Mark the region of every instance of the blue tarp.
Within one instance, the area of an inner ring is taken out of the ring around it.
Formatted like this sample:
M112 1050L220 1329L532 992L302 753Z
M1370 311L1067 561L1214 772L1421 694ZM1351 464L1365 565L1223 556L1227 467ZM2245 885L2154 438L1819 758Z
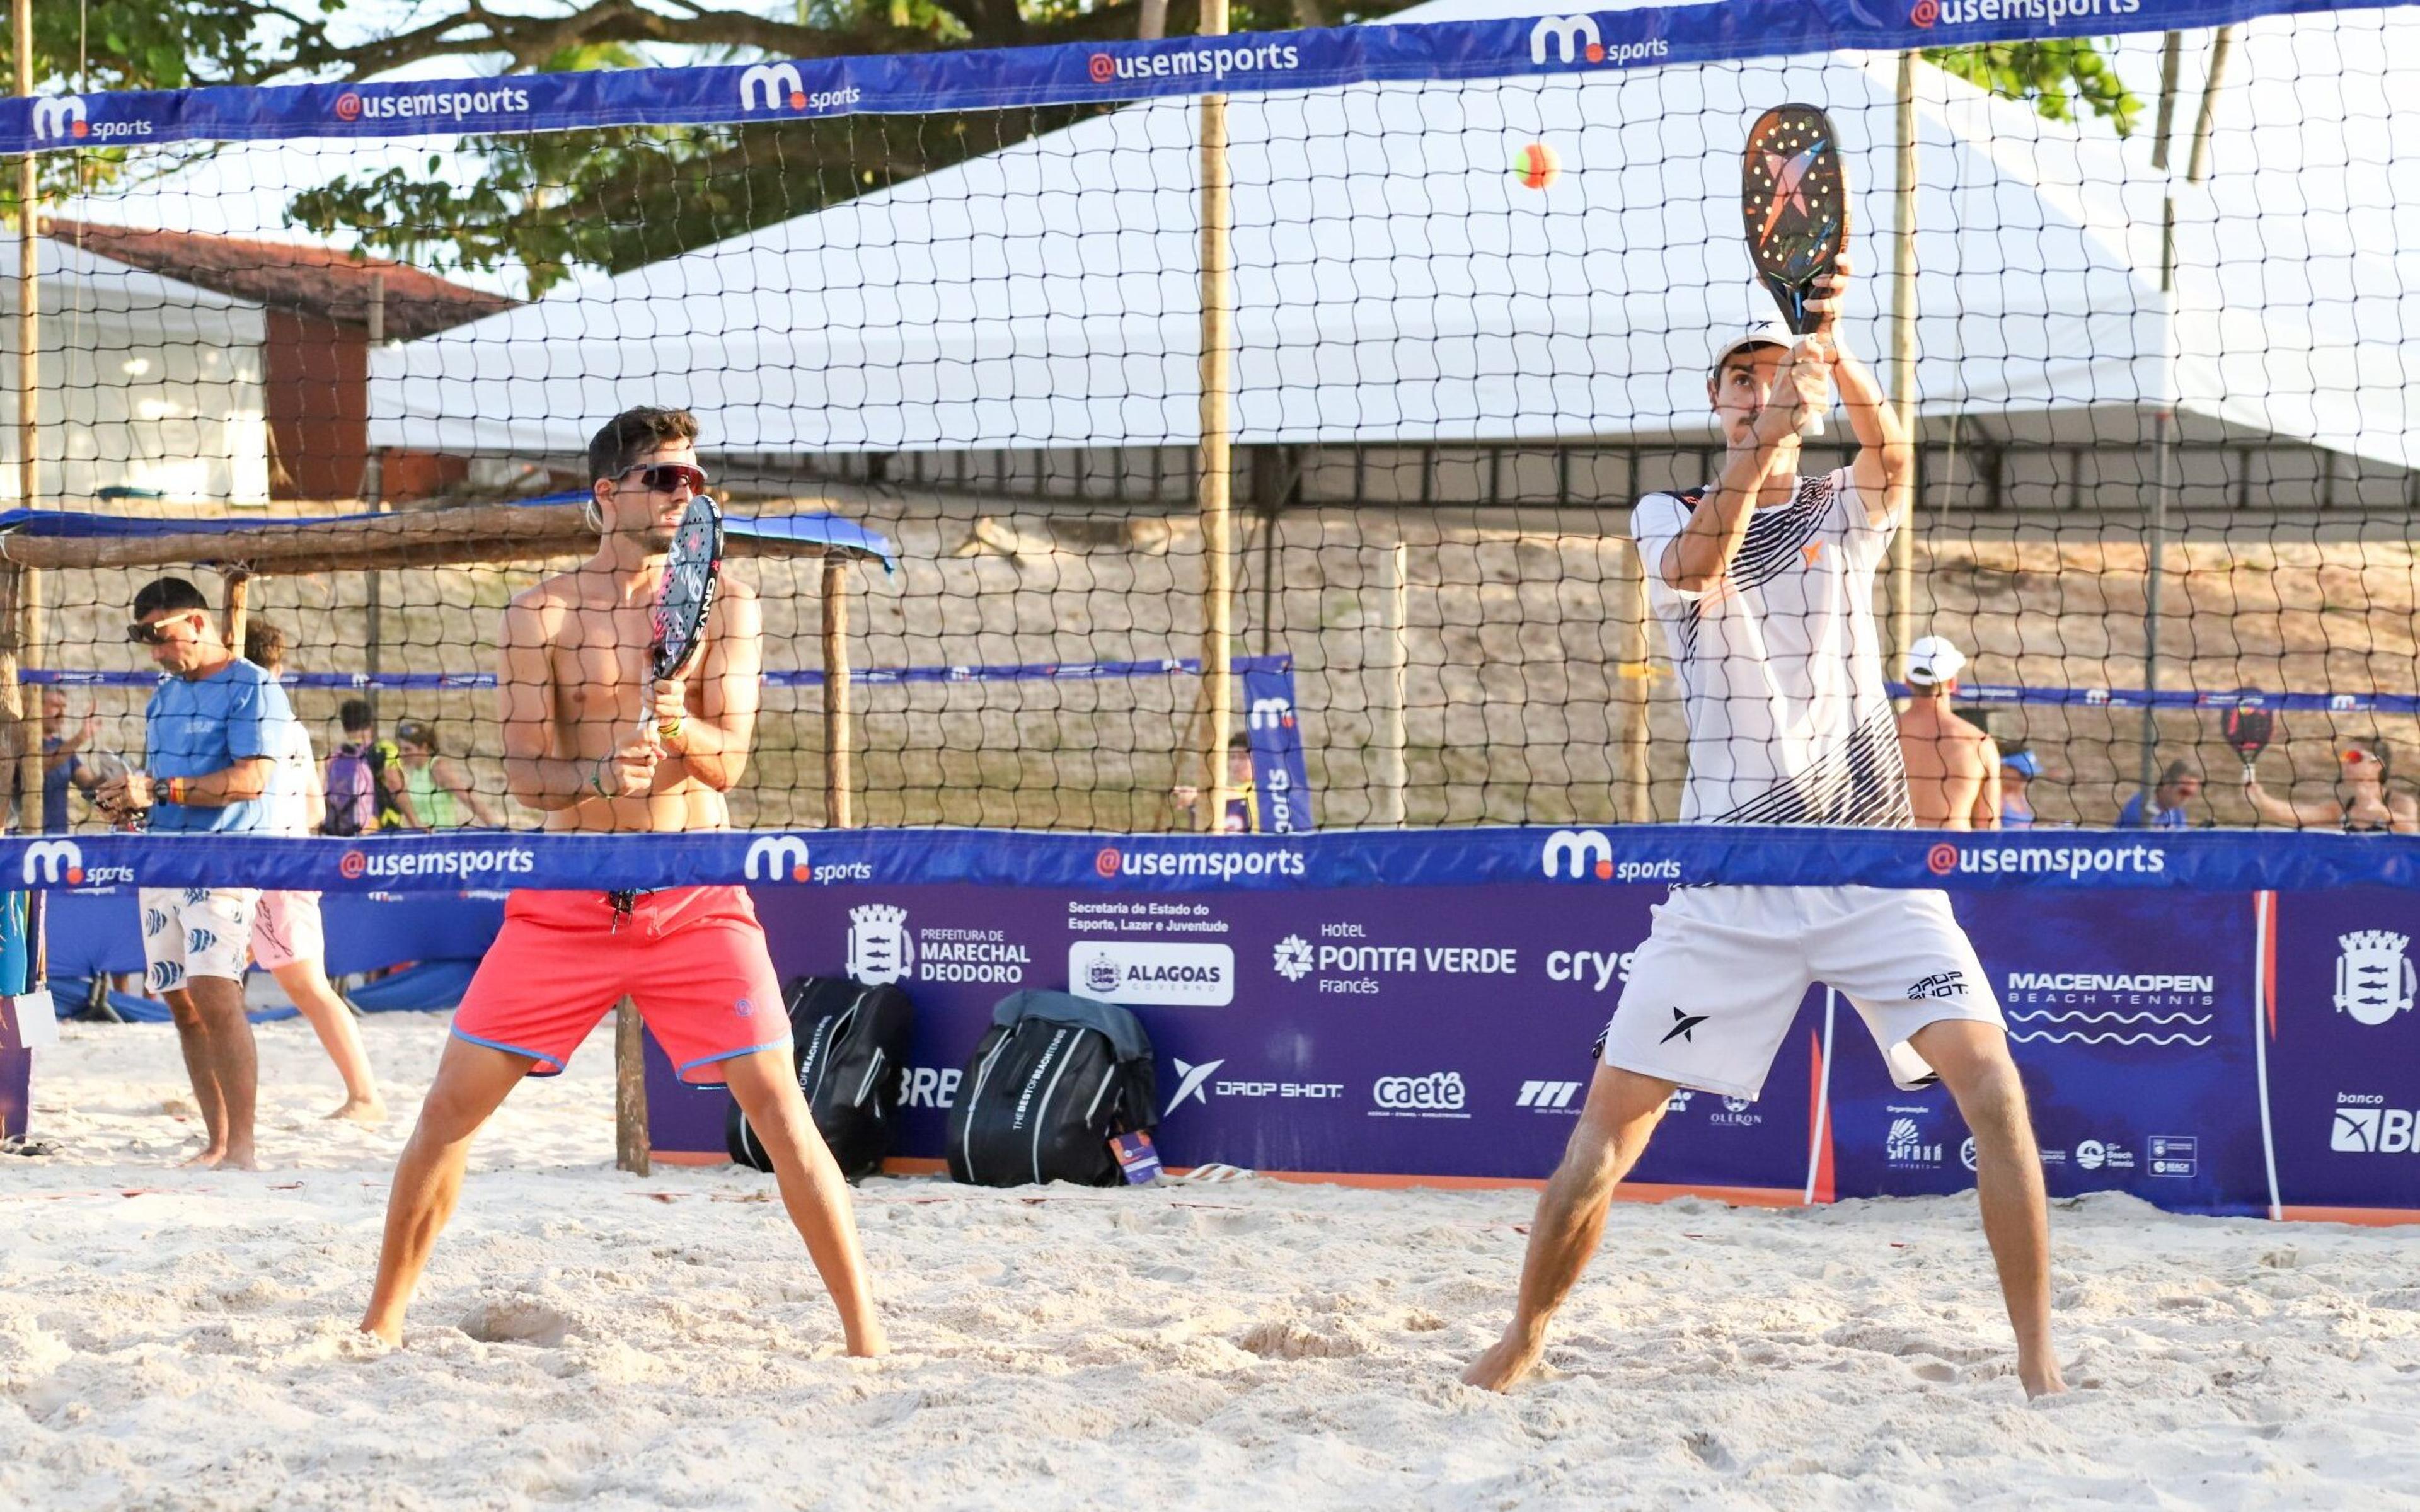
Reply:
M151 538L188 534L240 535L266 531L358 522L374 517L361 514L294 518L136 517L83 512L17 508L0 512L0 532L52 538ZM830 513L768 517L726 517L726 535L833 547L877 558L889 571L895 568L895 551L886 536ZM576 503L585 497L579 492L494 501L527 506Z

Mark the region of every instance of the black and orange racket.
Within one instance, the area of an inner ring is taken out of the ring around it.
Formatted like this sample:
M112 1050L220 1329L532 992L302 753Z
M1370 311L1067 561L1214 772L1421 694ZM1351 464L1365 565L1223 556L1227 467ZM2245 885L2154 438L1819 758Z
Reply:
M2275 716L2266 708L2239 705L2228 710L2222 717L2222 734L2226 743L2241 757L2246 775L2253 773L2258 756L2274 737Z
M1774 297L1792 333L1806 336L1819 320L1807 308L1816 282L1834 271L1851 230L1847 178L1837 133L1822 108L1788 102L1764 112L1750 130L1743 161L1742 209L1748 245L1759 280ZM1822 412L1810 410L1799 426L1802 435L1818 436L1823 432Z

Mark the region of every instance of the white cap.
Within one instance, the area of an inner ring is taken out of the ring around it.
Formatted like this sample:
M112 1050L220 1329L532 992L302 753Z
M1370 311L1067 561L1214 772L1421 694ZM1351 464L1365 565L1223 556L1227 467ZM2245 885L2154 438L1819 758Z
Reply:
M1916 640L1908 651L1907 680L1914 685L1935 686L1953 680L1967 663L1967 656L1947 640L1938 636L1927 636Z
M1710 376L1719 373L1724 363L1736 353L1756 347L1769 346L1787 349L1798 339L1779 321L1766 321L1718 337L1707 370Z

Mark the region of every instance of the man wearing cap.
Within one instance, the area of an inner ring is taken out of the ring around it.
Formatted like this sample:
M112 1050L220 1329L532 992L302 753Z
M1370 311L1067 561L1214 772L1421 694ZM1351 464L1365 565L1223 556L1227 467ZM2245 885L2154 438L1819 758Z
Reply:
M1809 305L1819 323L1803 340L1768 327L1714 345L1708 394L1726 450L1718 478L1701 488L1647 495L1634 510L1633 529L1655 616L1664 623L1688 717L1690 758L1681 818L1699 824L1909 826L1911 803L1871 608L1876 574L1909 502L1914 449L1869 368L1841 349L1833 328L1849 271L1844 262ZM1900 1088L1946 1083L1974 1135L1980 1211L2017 1342L2016 1375L2030 1396L2064 1390L2051 1343L2047 1224L2040 1153L1993 988L1940 890L1845 886L1786 887L1721 885L1675 887L1637 951L1577 1126L1537 1206L1512 1321L1462 1379L1487 1389L1509 1390L1544 1356L1547 1324L1594 1252L1614 1189L1637 1160L1677 1088L1756 1099L1812 980L1836 987L1864 1017ZM1850 467L1800 476L1799 422L1823 406L1837 382L1857 451Z
M1912 694L1908 708L1898 716L1898 736L1907 775L1910 806L1916 826L1945 829L1994 829L2000 823L2000 757L1988 733L1954 713L1949 703L1966 657L1950 640L1935 635L1918 639L1908 653L1907 679Z

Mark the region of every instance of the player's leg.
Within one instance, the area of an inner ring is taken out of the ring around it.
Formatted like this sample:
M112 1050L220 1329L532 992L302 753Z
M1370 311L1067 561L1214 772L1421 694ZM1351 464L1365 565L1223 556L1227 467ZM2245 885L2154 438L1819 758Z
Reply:
M386 1111L351 1012L328 980L324 967L325 943L318 894L311 892L264 891L255 918L251 943L255 962L271 974L312 1027L346 1086L346 1102L328 1117L372 1123L384 1120Z
M799 1088L781 987L760 926L744 888L721 887L675 889L642 899L628 933L645 941L630 962L630 992L640 1012L684 1082L725 1082L770 1158L786 1210L839 1312L849 1353L861 1355L886 1353L887 1343L872 1302L848 1186L816 1130Z
M887 1337L874 1308L848 1186L814 1123L797 1080L791 1050L786 1044L724 1061L722 1068L729 1088L771 1162L784 1206L839 1313L849 1354L862 1356L888 1353Z
M1464 1374L1466 1383L1506 1390L1532 1368L1543 1348L1547 1319L1567 1295L1597 1245L1611 1196L1639 1157L1677 1085L1755 1098L1807 988L1793 907L1787 889L1748 887L1678 888L1656 911L1649 938L1634 956L1630 975L1606 1036L1582 1119L1542 1198L1533 1225L1515 1313L1500 1340Z
M1614 1191L1643 1151L1675 1088L1672 1083L1602 1064L1595 1072L1583 1111L1559 1164L1539 1197L1525 1255L1514 1314L1499 1339L1463 1373L1464 1382L1497 1392L1509 1390L1533 1368L1544 1349L1547 1325L1597 1249Z
M377 1274L360 1330L399 1345L406 1310L437 1240L456 1207L473 1135L537 1061L534 1057L515 1054L457 1037L450 1038L413 1131L398 1161L390 1195Z
M1809 938L1817 975L1847 995L1881 1047L1896 1085L1911 1090L1936 1078L1950 1090L1976 1141L1978 1193L1984 1227L2016 1337L2020 1380L2032 1396L2064 1390L2051 1342L2046 1196L2024 1089L2009 1048L2001 1010L1988 977L1943 892L1853 887L1819 890L1825 916Z
M186 1047L189 1070L194 1070L196 1093L202 1100L211 1147L192 1163L243 1169L256 1169L255 1121L257 1073L256 1052L240 980L222 976L189 975L185 980L183 1010L171 1000ZM188 1020L194 1026L192 1033L185 1032Z
M1910 1041L1933 1068L1955 1099L1976 1142L1978 1187L1981 1219L2018 1346L2019 1376L2029 1397L2065 1391L2052 1341L2048 1218L2042 1167L2022 1081L2000 1027L1970 1021L1944 1020L1916 1030Z

